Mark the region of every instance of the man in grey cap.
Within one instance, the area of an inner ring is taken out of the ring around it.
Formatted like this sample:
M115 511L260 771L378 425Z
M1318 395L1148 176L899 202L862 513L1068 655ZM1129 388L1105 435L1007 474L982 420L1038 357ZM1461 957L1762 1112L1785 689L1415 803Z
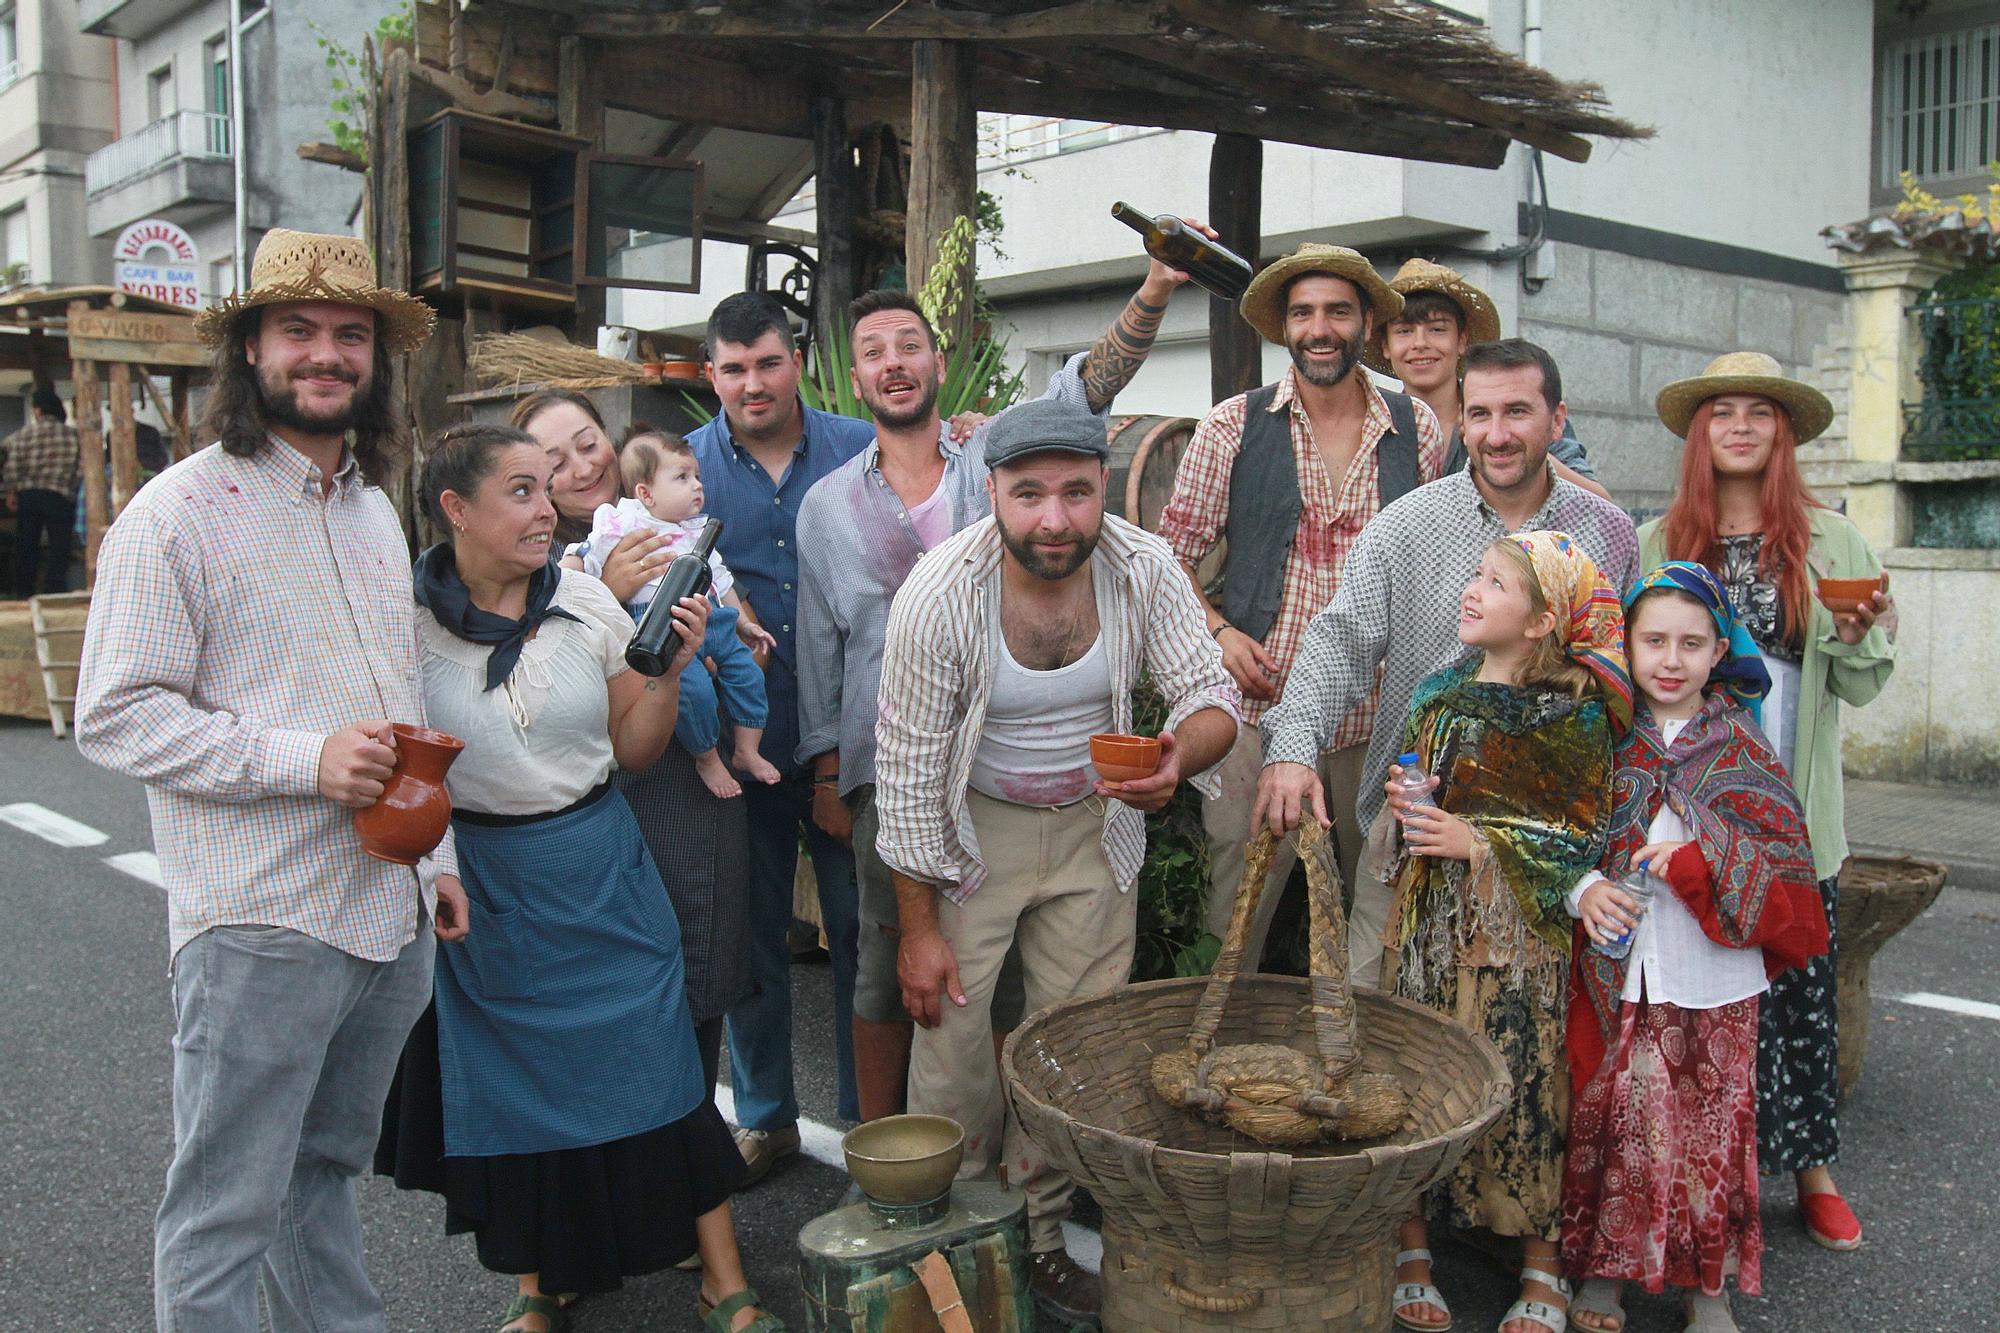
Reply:
M992 514L935 547L915 566L891 607L882 658L875 760L878 853L893 875L900 929L897 963L902 1002L918 1023L910 1058L909 1110L956 1118L967 1131L963 1176L991 1175L1004 1158L1010 1182L1027 1192L1032 1284L1045 1309L1068 1321L1096 1313L1100 1285L1064 1252L1060 1228L1072 1187L1022 1134L1010 1114L988 1042L990 1005L1003 957L1018 948L1028 1011L1125 983L1137 938L1135 885L1145 849L1145 812L1164 807L1184 777L1212 796L1210 769L1234 743L1240 695L1208 633L1193 589L1165 541L1103 511L1108 451L1101 421L1057 400L1017 406L992 423L984 444ZM1110 783L1093 773L1091 736L1132 731L1132 691L1143 671L1163 695L1169 714L1152 774Z

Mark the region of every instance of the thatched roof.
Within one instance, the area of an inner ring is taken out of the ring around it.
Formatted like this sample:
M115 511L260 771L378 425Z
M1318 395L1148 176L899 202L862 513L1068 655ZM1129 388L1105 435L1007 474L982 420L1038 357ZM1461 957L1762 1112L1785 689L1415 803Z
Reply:
M493 64L495 24L517 30L506 43L512 91L554 97L552 60L531 71L530 49L550 50L563 34L588 39L610 69L603 88L609 103L669 117L730 123L730 98L704 95L706 75L754 89L761 106L740 113L759 121L739 128L785 133L765 114L781 102L802 108L820 88L907 115L911 42L923 39L963 40L976 46L977 104L980 110L1252 134L1273 141L1456 164L1496 167L1516 140L1580 162L1591 151L1585 136L1638 139L1651 132L1613 116L1596 85L1564 81L1493 46L1485 30L1412 0L976 0L517 0L471 0L469 16L486 31L487 67ZM461 63L475 78L480 58L460 41Z

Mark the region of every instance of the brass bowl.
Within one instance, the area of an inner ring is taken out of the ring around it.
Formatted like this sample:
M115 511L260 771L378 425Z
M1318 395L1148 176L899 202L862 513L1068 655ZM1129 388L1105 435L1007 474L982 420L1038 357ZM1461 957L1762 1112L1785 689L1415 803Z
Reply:
M905 1114L887 1117L857 1127L843 1136L842 1145L848 1172L865 1195L880 1203L905 1205L929 1202L946 1193L958 1170L964 1151L964 1131L956 1121L942 1116Z

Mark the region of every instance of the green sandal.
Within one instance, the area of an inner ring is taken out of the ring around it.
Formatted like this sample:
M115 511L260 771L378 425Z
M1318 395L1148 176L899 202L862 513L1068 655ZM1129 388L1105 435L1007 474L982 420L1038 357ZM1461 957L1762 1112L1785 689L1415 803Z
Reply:
M761 1299L755 1289L747 1286L740 1291L712 1305L704 1298L697 1298L704 1325L712 1333L731 1333L731 1322L736 1314L747 1308L761 1305ZM764 1313L739 1333L788 1333L786 1324L775 1315Z
M561 1333L566 1323L566 1308L558 1298L544 1295L518 1295L504 1312L500 1328L504 1329L522 1316L530 1314L539 1315L547 1321L547 1333Z

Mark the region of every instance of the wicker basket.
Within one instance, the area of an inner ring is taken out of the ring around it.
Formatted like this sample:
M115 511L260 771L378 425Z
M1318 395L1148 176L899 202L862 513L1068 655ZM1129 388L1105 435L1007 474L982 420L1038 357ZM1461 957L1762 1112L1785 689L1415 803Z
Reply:
M1939 895L1946 879L1945 865L1916 858L1855 856L1844 864L1840 875L1837 931L1838 1093L1845 1099L1861 1074L1869 1043L1870 965L1883 944L1915 920Z
M1186 1329L1379 1330L1388 1327L1395 1226L1413 1215L1417 1196L1451 1170L1503 1109L1513 1089L1501 1055L1487 1039L1419 1005L1363 988L1351 991L1358 1063L1394 1075L1408 1094L1409 1118L1402 1130L1364 1144L1331 1142L1276 1153L1160 1099L1151 1082L1154 1057L1183 1046L1209 986L1205 978L1144 983L1059 1004L1033 1015L1007 1040L1001 1063L1019 1124L1055 1166L1092 1192L1104 1212L1104 1327L1114 1333L1179 1333ZM1214 1038L1218 1045L1279 1044L1318 1059L1312 987L1307 979L1254 975L1237 979Z

